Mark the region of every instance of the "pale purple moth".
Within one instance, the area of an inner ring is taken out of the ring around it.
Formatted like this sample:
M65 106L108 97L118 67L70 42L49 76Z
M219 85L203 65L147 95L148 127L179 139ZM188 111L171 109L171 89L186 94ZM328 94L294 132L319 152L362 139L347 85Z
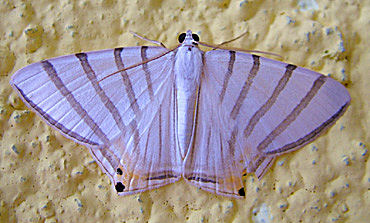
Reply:
M16 72L11 79L11 84L21 97L26 105L53 127L72 140L87 147L104 172L110 177L113 186L119 195L133 194L159 187L183 179L201 189L229 197L244 197L245 193L242 178L247 173L254 172L258 178L262 177L277 156L297 149L312 141L328 129L344 113L350 102L350 95L344 86L333 79L316 72L292 65L236 50L216 49L205 52L198 49L199 37L189 30L179 36L179 45L171 50L164 47L145 46L118 48L58 57L32 64Z

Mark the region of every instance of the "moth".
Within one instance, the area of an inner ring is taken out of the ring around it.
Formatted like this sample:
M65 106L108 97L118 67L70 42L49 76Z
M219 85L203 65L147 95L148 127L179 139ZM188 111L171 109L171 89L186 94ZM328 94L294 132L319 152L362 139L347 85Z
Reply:
M350 102L350 95L344 86L335 80L314 71L240 51L217 49L204 52L199 49L199 37L189 30L179 36L179 45L172 50L159 46L145 46L118 48L58 57L29 65L15 73L10 82L28 107L65 136L88 148L101 169L110 177L112 184L119 195L133 194L159 187L183 179L201 189L230 197L245 197L242 175L254 172L260 179L277 156L297 149L312 141L328 129L344 113Z

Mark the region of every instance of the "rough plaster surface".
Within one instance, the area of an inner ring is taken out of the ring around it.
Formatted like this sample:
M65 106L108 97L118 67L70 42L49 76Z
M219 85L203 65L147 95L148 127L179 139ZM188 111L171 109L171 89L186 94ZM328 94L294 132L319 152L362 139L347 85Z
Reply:
M0 207L0 222L366 222L370 217L370 202L369 193L370 183L368 153L370 117L369 113L370 27L370 2L358 0L330 1L308 1L212 0L194 1L186 0L116 1L108 0L86 1L26 1L0 1ZM347 112L326 134L297 152L281 156L260 182L252 173L245 177L246 198L237 200L223 197L199 190L183 181L138 195L119 197L112 188L108 176L103 174L91 157L87 149L74 143L49 127L25 106L9 84L10 77L17 70L33 62L65 54L125 46L150 44L132 36L128 31L131 30L164 43L168 46L175 46L178 34L190 28L200 35L202 42L220 43L247 31L247 35L237 41L230 43L230 47L260 50L277 53L283 56L283 60L329 75L346 85L352 97L352 102Z

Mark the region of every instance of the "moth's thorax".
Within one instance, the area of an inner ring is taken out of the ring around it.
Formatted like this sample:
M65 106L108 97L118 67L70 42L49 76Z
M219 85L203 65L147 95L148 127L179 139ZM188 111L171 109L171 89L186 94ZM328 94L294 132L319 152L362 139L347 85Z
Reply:
M175 62L174 68L175 72L177 86L180 88L185 88L194 87L198 85L203 65L202 60L202 51L197 47L193 45L187 45L183 44L183 45L179 47L176 53Z
M179 47L176 53L174 69L176 81L176 102L177 110L176 108L177 138L178 146L180 150L182 158L184 158L192 144L194 125L194 120L196 117L195 110L200 77L203 69L202 56L202 52L199 48L192 44L184 44Z

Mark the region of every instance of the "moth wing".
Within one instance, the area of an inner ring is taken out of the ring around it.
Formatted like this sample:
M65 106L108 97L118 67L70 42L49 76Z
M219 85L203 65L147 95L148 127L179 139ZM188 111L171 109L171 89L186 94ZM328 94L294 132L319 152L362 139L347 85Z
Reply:
M172 145L173 130L170 115L172 99L171 93L173 80L172 71L173 56L169 53L151 61L147 60L165 53L167 49L160 47L130 47L84 53L55 58L32 64L16 72L12 77L11 84L21 96L26 105L38 114L50 125L60 131L66 136L79 143L87 146L102 168L109 176L120 194L134 193L174 181L180 175L176 169L179 165L175 157L177 152ZM121 70L135 64L139 65L125 71ZM117 74L103 80L103 78L119 70ZM125 186L117 185L118 181Z
M175 142L175 115L174 110L175 106L173 82L173 57L170 56L166 59L158 59L147 64L147 68L150 73L157 74L160 82L160 78L165 78L158 89L154 91L153 102L148 104L142 111L130 124L132 134L126 135L122 135L112 142L111 146L104 150L91 147L90 152L96 159L101 167L110 178L115 188L119 195L127 195L137 193L156 188L175 182L181 178L182 170L182 160ZM127 74L130 76L130 69Z
M185 178L191 183L203 189L223 195L235 197L245 196L241 176L248 172L255 172L260 179L277 155L295 150L312 141L321 134L329 127L343 114L350 102L350 97L345 87L338 82L328 77L312 71L281 62L245 53L225 50L213 50L204 54L204 71L201 78L201 86L199 95L195 138L193 150L188 155L185 166Z

